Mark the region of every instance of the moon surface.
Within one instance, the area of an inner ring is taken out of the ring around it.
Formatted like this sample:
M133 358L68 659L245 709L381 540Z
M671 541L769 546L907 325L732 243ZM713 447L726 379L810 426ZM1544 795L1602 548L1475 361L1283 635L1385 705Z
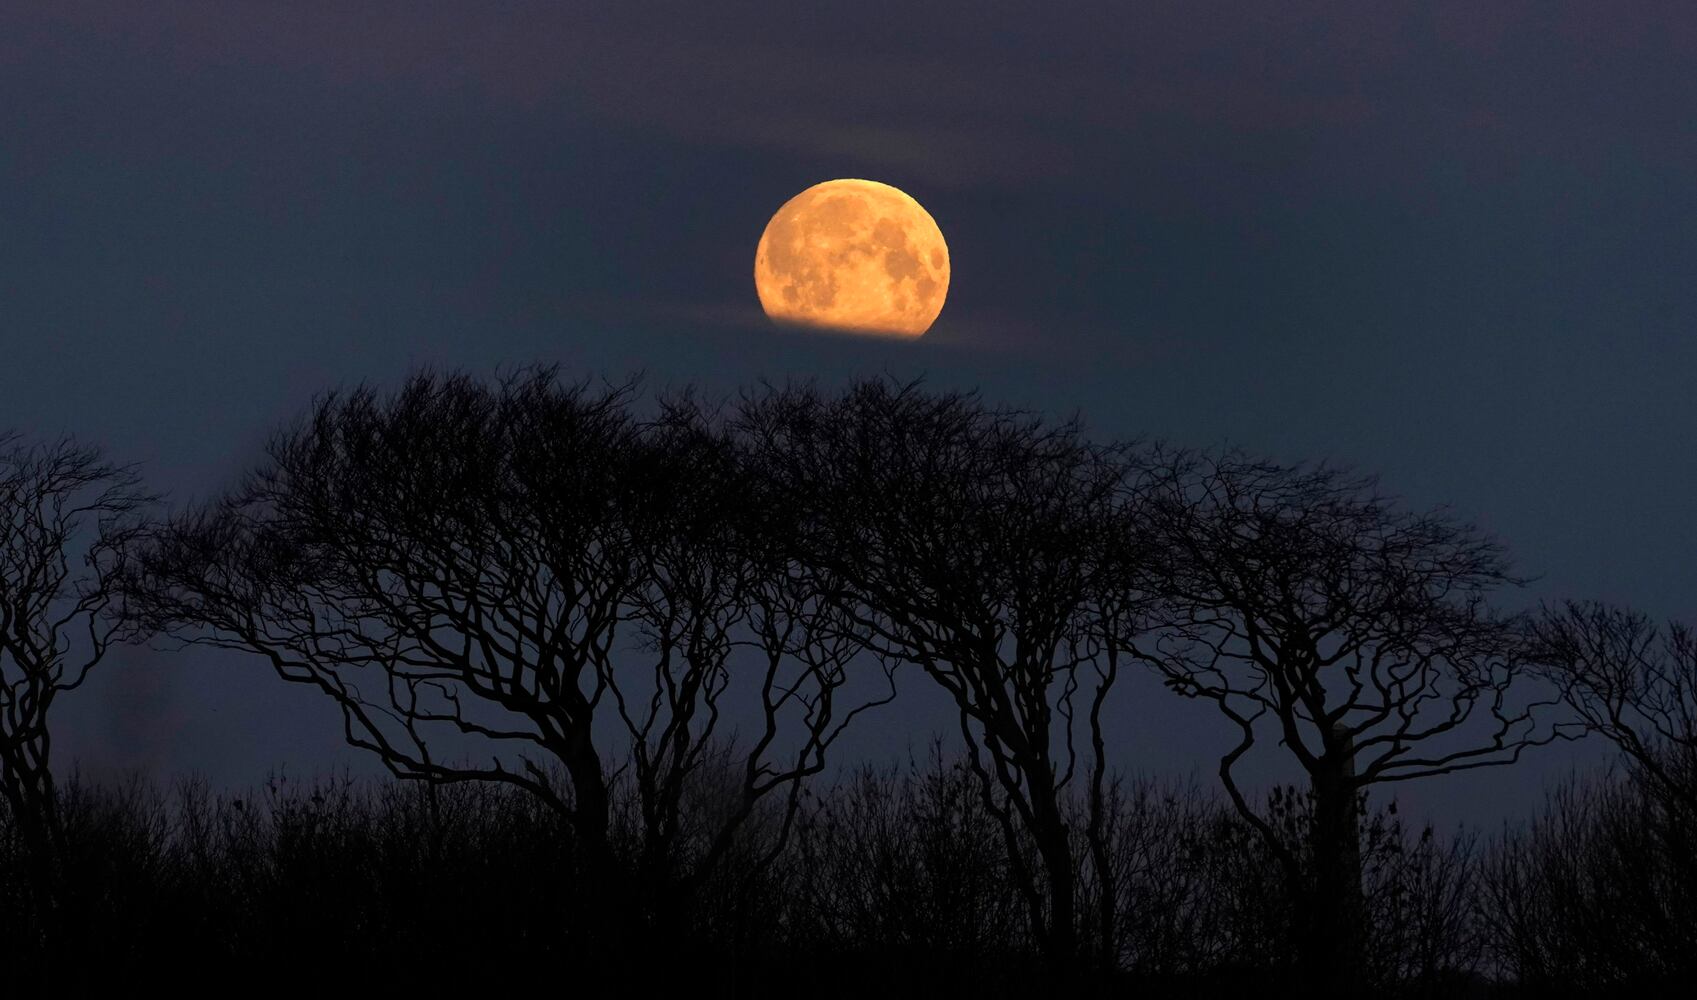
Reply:
M937 223L913 198L893 186L862 179L837 179L816 184L788 200L769 221L760 239L754 262L755 285L764 312L777 324L907 338L922 336L943 308L950 277L949 251Z

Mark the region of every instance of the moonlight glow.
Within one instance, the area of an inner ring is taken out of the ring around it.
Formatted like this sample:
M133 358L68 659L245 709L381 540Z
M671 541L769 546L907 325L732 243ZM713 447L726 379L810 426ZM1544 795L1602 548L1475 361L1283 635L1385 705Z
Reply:
M950 277L948 249L936 222L914 199L894 187L869 180L837 179L811 186L785 203L770 220L759 242L754 265L755 285L764 311L776 323L903 337L918 337L928 330L943 308Z

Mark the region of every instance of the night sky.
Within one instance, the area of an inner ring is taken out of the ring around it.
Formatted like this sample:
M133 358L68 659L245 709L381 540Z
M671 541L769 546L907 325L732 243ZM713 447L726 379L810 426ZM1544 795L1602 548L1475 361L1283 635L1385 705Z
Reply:
M178 505L224 486L316 392L365 380L391 386L423 364L493 373L528 362L725 394L757 377L925 376L938 387L981 387L990 400L1084 416L1095 435L1237 445L1285 460L1328 459L1370 470L1417 508L1446 502L1500 536L1534 583L1505 604L1568 596L1627 602L1659 617L1697 613L1697 394L1697 13L1685 2L1210 3L801 2L519 3L54 0L51 4L0 3L0 424L38 437L73 432L142 467ZM195 769L221 784L252 785L282 763L293 773L375 766L343 748L333 706L237 654L120 651L59 707L57 761L104 777L136 768L163 780ZM756 240L776 207L808 185L837 176L879 179L917 197L948 238L954 274L941 319L916 343L776 330L761 315L750 275ZM1143 683L1120 691L1116 747L1126 769L1210 777L1227 739L1213 712ZM1521 766L1402 787L1401 798L1437 820L1493 823L1529 812L1547 782L1605 756L1589 747L1541 754ZM859 744L883 755L946 725L916 679Z

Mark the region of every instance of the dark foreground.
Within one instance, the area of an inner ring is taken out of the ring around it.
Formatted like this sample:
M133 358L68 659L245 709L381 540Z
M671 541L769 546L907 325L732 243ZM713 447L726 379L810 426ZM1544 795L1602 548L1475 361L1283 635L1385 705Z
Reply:
M768 863L757 824L739 862L685 896L641 860L641 844L623 843L624 871L585 872L561 821L523 795L493 788L274 779L257 796L218 796L191 781L170 790L67 784L57 864L32 865L8 826L0 859L0 939L11 980L40 996L128 981L251 989L296 984L332 989L358 982L439 990L457 983L480 991L541 981L556 995L626 995L660 988L690 996L1038 996L1063 988L1076 996L1263 996L1297 987L1296 905L1265 850L1228 808L1193 789L1149 783L1121 786L1111 904L1104 908L1100 879L1090 879L1078 956L1063 964L1040 955L1028 937L1025 906L1004 874L1001 835L961 771L936 755L929 761L848 776L809 801L803 823ZM1390 811L1365 817L1366 976L1375 997L1662 995L1691 973L1689 896L1667 894L1692 872L1658 865L1647 838L1660 836L1626 786L1600 784L1561 791L1537 824L1490 839L1406 831ZM1305 818L1304 802L1283 792L1272 805L1295 839Z

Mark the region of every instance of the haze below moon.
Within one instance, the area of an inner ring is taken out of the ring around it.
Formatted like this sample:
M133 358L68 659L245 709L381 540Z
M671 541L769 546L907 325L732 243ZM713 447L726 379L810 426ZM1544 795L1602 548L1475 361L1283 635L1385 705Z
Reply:
M755 284L764 312L778 324L905 337L923 336L942 310L950 281L949 251L937 223L915 199L891 185L862 179L837 179L816 184L793 197L774 214L758 242L754 268Z

